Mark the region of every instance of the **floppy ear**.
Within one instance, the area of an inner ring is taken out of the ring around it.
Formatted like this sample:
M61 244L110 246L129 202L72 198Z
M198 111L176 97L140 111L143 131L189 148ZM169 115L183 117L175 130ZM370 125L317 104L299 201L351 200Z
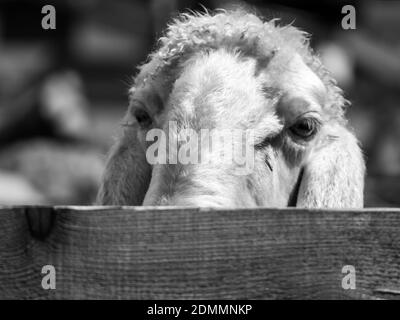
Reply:
M148 188L151 176L151 168L146 160L145 153L138 139L136 126L125 129L123 134L111 149L108 158L102 181L97 198L97 203L101 205L141 205Z
M363 197L365 165L362 153L355 136L344 127L337 124L333 124L324 129L322 141L315 148L311 153L305 165L303 174L298 194L297 203L297 207L305 207L346 208L363 208Z

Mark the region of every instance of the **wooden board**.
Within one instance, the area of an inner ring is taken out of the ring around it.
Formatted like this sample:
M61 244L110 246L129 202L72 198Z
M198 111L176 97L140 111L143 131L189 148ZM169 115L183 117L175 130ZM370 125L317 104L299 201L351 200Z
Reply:
M0 299L37 299L176 299L309 299L400 298L400 209L377 209L357 211L331 211L288 209L213 210L205 209L169 209L90 207L49 208L18 207L0 209ZM44 290L41 285L42 277L41 270L44 265L54 265L56 272L56 290ZM353 265L356 271L356 290L342 288L342 268L346 265Z

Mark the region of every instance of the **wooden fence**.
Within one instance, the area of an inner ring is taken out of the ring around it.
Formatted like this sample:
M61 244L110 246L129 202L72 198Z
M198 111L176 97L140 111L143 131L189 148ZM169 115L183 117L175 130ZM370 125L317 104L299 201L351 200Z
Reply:
M0 209L0 299L37 299L201 299L351 299L400 298L400 209L378 209L355 211L331 211L287 209L212 210L206 209L154 209L134 207L60 207L50 208L18 207ZM56 272L56 289L42 289L43 265L53 265ZM349 275L343 267L349 265L355 268L350 283L355 283L356 289L342 287L343 278Z

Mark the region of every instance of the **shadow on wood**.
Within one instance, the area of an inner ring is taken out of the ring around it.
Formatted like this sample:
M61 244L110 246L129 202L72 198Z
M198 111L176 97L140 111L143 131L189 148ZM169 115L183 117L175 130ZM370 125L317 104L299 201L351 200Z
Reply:
M311 299L400 298L400 209L383 209L352 211L331 211L288 209L255 209L237 210L124 208L106 207L60 207L50 208L17 207L0 209L0 299L37 299L102 299L199 299ZM41 271L44 265L53 265L56 270L56 290L44 290L41 285L43 275ZM342 285L342 267L350 264L356 269L356 289L343 290Z

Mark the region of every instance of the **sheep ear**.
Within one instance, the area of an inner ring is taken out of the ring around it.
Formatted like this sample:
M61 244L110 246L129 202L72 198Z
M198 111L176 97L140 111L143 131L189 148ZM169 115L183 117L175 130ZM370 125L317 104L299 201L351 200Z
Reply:
M141 205L149 185L151 176L151 166L147 163L145 153L137 137L137 128L129 128L124 132L122 137L117 141L110 151L102 181L97 198L97 203L101 205Z
M311 152L305 165L297 199L297 207L304 207L347 208L359 208L363 207L363 197L365 165L362 153L355 136L345 128L339 125L335 125L324 129L323 136L320 146Z

